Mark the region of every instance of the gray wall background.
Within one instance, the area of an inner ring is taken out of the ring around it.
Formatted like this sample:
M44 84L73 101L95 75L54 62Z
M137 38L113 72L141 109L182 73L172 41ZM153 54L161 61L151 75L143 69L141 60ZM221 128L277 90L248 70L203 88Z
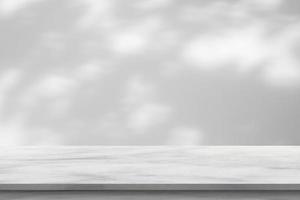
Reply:
M6 0L0 0L0 145L296 145L300 144L300 59L300 3L296 0L183 0Z

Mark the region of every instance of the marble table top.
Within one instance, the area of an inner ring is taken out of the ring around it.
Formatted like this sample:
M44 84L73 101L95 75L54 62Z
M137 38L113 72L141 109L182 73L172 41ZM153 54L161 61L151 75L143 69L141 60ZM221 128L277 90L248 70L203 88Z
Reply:
M181 147L167 146L77 146L66 146L62 147L0 147L0 190L300 190L300 146L187 146Z

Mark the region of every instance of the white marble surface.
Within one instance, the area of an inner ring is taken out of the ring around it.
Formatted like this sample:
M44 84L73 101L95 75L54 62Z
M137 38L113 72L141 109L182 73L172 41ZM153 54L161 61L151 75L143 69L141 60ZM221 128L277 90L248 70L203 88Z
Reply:
M284 190L288 189L295 190L300 190L300 147L294 146L276 146L272 147L260 146L253 146L243 147L239 146L181 147L145 147L102 147L93 147L17 147L1 148L0 155L0 189L5 190L9 189L16 190L102 190L169 190L207 190L212 189L249 190Z

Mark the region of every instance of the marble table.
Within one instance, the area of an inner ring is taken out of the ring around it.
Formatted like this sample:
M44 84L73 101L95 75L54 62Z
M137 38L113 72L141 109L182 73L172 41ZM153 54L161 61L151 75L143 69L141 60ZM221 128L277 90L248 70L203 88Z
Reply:
M216 200L239 199L255 200L300 199L300 147L294 146L197 146L189 147L161 146L142 146L138 147L112 146L82 146L78 147L66 146L64 147L2 147L0 153L0 199L34 199L85 199L89 200L98 199L184 199Z

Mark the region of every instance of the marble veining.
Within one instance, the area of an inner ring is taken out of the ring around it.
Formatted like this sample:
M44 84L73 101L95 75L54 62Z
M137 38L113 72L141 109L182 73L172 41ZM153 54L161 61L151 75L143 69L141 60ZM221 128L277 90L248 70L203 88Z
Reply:
M300 147L294 146L196 146L192 147L152 146L129 147L123 146L85 146L77 147L2 147L0 153L0 190L7 190L12 189L37 190L108 190L106 189L133 190L137 189L144 190L154 190L165 189L176 190L185 189L189 190L230 189L248 189L255 190L259 189L294 190L300 190Z

